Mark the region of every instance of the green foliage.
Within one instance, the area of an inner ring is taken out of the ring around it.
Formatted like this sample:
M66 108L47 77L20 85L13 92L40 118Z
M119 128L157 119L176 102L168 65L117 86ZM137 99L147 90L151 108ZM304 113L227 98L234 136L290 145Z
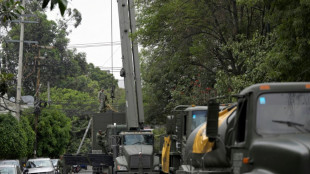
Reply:
M9 20L17 19L19 14L20 15L22 10L24 10L24 7L22 6L20 1L8 0L0 0L0 21L1 23L5 23L8 19Z
M66 36L69 34L66 30L68 26L65 18L56 25L56 22L47 20L47 16L39 11L34 12L38 18L29 18L28 20L40 21L38 24L29 24L25 25L25 40L34 40L39 42L41 46L53 46L52 49L41 48L33 45L25 45L24 49L23 84L23 92L26 94L32 94L36 93L34 84L36 84L39 60L35 57L42 56L46 58L40 61L40 81L42 85L41 89L44 90L48 81L49 81L51 86L62 86L59 82L71 77L74 78L88 73L88 65L86 61L86 53L79 53L75 50L68 50L67 47L69 40ZM5 72L13 74L17 74L18 56L18 44L8 43L4 44L2 64L6 67ZM12 28L6 37L9 39L19 39L20 27L14 27L17 25L12 23ZM15 87L9 91L9 96L16 94L16 87ZM16 81L13 82L12 86L16 86Z
M217 89L217 94L221 96L236 94L246 87L256 83L267 82L273 80L266 76L269 66L266 60L267 55L269 51L274 45L273 35L271 33L266 37L257 33L254 34L252 39L248 39L243 35L237 35L238 40L236 41L230 40L227 45L220 48L222 49L231 50L234 56L238 57L238 62L236 62L241 68L244 73L243 74L233 75L235 74L225 72L221 70L217 72L215 88Z
M69 118L63 113L60 111L56 109L50 108L52 109L43 109L40 115L38 126L38 152L37 152L39 156L59 157L59 155L64 153L69 142L70 138L71 123Z
M106 89L110 89L113 84L116 88L117 86L117 80L115 79L114 78L112 74L110 74L107 72L100 70L100 68L96 67L95 68L93 64L89 64L88 68L89 72L89 76L91 80L98 81L99 83L99 89L102 88Z
M157 153L161 150L160 147L160 139L164 137L162 136L166 134L166 129L163 127L160 128L157 128L153 130L154 138L154 152Z
M125 89L121 88L116 88L115 93L115 97L114 101L117 105L118 106L117 111L120 112L126 112L126 104L125 93Z
M92 113L98 112L99 103L97 99L97 95L91 95L88 93L70 89L52 88L50 92L51 94L51 107L55 107L59 110L62 110L65 114L65 115L71 119L71 124L70 135L71 135L70 139L70 143L68 144L67 151L69 153L75 153L83 136L87 126L89 120ZM89 150L90 141L85 141L83 148L85 150ZM47 92L41 94L42 99L47 100Z
M10 114L0 114L0 148L0 159L17 159L21 157L25 157L28 153L27 148L27 139L26 134L22 127L20 122Z
M56 4L57 5L58 3L59 9L60 11L62 16L64 15L65 11L67 8L67 2L68 4L67 0L43 0L42 7L42 8L46 8L50 1L50 10L53 10Z
M295 1L289 1L285 0L275 1L252 0L202 1L197 0L189 1L172 0L168 1L156 0L151 2L138 1L139 19L140 28L135 35L143 46L142 54L142 72L145 107L148 122L153 123L163 122L164 115L168 114L173 107L180 104L205 104L210 97L218 95L226 95L239 93L244 88L255 83L278 81L310 81L310 61L309 57L310 41L309 25L310 5L309 0Z
M13 74L1 73L0 76L0 95L2 96L6 93L8 92L8 87L9 89L8 85L8 81L12 80L13 78Z
M286 1L282 0L278 2L273 4L275 10L270 16L271 22L276 26L275 31L276 43L268 55L267 60L268 64L272 66L273 71L269 72L266 74L276 81L309 81L310 73L309 69L310 63L309 57L310 55L308 50L310 49L310 35L309 31L310 27L309 23L310 21L308 17L310 14L310 6L309 1Z
M147 119L149 123L160 122L164 119L164 115L169 114L172 108L180 104L190 104L203 105L207 102L209 98L217 94L213 89L216 83L216 76L217 72L222 71L230 76L238 76L245 73L244 63L246 58L235 54L233 49L230 45L231 41L237 43L243 38L237 38L241 35L246 38L242 40L251 39L256 31L266 33L266 29L261 25L264 25L264 17L258 12L250 12L252 9L245 4L238 6L236 1L199 1L197 0L184 2L179 0L165 1L158 0L150 2L138 2L139 13L138 20L140 27L136 35L139 40L144 47L142 51L142 71L144 97ZM265 9L263 5L258 3L257 9Z
M39 92L41 101L47 101L47 83L49 82L52 88L50 92L51 96L51 102L48 108L42 108L38 126L46 126L47 130L42 129L38 130L40 135L38 151L38 155L44 155L56 157L64 152L72 153L76 151L84 133L91 114L98 111L99 104L97 97L98 92L101 87L105 87L107 96L109 97L112 85L116 87L114 103L121 105L120 109L125 110L124 90L117 88L117 81L113 76L86 62L86 53L78 53L76 49L69 50L67 47L69 42L68 35L71 31L67 31L69 25L73 24L75 28L80 24L82 19L79 11L75 9L67 9L65 15L62 10L63 18L57 22L48 20L41 7L42 3L44 9L50 4L51 9L58 5L61 11L68 1L52 1L48 0L40 2L34 1L26 2L25 14L35 14L35 17L27 17L27 20L39 21L39 24L29 24L25 25L25 40L32 40L40 42L39 46L24 44L23 72L22 85L22 95L32 95ZM18 62L18 44L10 43L2 43L1 62L2 71L0 79L0 93L7 90L9 98L16 95L17 70ZM5 37L10 40L19 40L20 28L18 24L14 23L10 23ZM69 133L70 137L66 136L68 127L64 127L65 131L64 140L59 138L60 134L58 130L54 130L53 125L63 122L67 122L68 118L71 126ZM34 140L33 135L26 123L23 127L27 131L27 150L26 155L31 156L33 152L33 146ZM31 110L23 111L24 119L29 119L34 131L34 121L33 110ZM90 152L90 132L87 136L81 151L84 152ZM41 86L38 92L36 85L39 68L40 70L40 82ZM49 49L40 47L41 46L51 46L54 48ZM14 79L9 79L9 74L13 75ZM39 61L38 57L46 57ZM58 120L62 117L66 120ZM46 139L49 135L52 139ZM55 146L61 145L59 149ZM51 120L55 119L56 123ZM0 0L0 3L4 2Z
M62 112L56 107L49 108L41 109L41 113L38 118L37 133L37 155L42 157L46 157L46 156L50 157L55 158L59 157L59 155L64 154L69 143L70 138L71 122L69 118ZM33 129L35 129L35 116L29 109L28 113L25 113L26 117L29 119L32 124Z
M26 149L25 147L26 153L26 157L32 157L33 155L34 149L35 137L35 133L31 126L30 127L30 123L27 117L23 116L22 115L20 122L21 126L24 131L26 136L25 135L26 143Z
M93 113L93 112L97 112L99 105L97 98L97 95L93 96L90 96L89 93L79 91L70 89L62 88L51 88L50 92L51 96L51 105L52 105L56 106L61 108L59 109L63 109L67 116L71 117L76 116L81 116ZM42 93L41 98L47 101L47 92L43 92L45 93Z
M87 93L93 96L96 96L98 91L100 88L98 82L99 81L94 81L87 76L85 75L80 75L82 76L74 77L69 77L61 82L59 86L62 88L72 89L75 90Z

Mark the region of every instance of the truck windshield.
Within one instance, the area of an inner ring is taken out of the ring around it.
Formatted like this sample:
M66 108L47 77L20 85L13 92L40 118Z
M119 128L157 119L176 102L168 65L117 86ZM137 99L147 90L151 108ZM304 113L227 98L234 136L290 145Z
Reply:
M153 135L151 134L126 134L128 135L124 135L124 145L131 145L140 144L149 145L153 145Z
M192 131L200 125L206 121L206 119L207 111L205 110L203 111L193 111L192 114L192 120L191 131Z
M258 133L263 134L282 134L305 133L310 132L310 93L270 93L268 94L263 94L258 97L257 106L257 129Z

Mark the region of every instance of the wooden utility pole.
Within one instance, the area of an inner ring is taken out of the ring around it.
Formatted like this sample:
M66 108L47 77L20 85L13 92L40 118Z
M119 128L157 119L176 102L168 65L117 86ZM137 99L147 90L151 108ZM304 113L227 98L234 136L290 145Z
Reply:
M40 53L40 49L51 49L54 47L50 46L44 46L36 45L34 46L38 48L38 56L34 58L37 63L37 74L36 89L35 98L36 96L35 103L35 137L35 142L34 153L34 157L36 157L37 147L37 130L38 120L41 110L41 102L39 98L40 96L40 61L41 59L45 59L46 57L41 56Z

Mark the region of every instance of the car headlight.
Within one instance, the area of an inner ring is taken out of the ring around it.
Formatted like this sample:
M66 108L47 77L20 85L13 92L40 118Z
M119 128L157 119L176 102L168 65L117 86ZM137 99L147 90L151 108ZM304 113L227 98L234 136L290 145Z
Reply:
M127 167L119 165L117 165L117 169L121 171L127 170Z
M154 171L159 171L160 170L159 166L155 166L154 169Z

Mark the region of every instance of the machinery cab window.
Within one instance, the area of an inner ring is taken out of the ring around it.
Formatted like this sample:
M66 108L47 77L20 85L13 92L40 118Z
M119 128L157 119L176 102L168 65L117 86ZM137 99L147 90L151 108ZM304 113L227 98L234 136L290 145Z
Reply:
M293 134L310 133L310 93L267 93L259 96L257 102L256 124L257 128L257 132L262 135L273 134Z
M191 128L191 132L200 125L206 121L206 119L207 111L205 110L198 110L196 111L192 111L192 119Z
M139 144L148 145L153 145L154 138L152 134L127 134L123 136L123 145L135 145Z

